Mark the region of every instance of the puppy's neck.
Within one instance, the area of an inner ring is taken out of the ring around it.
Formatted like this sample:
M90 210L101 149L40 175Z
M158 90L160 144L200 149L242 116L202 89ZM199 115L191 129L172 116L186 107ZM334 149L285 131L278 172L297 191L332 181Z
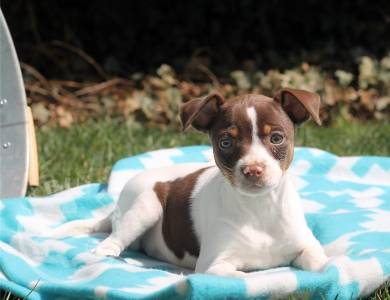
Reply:
M282 202L286 195L286 192L289 190L288 185L288 174L284 173L281 178L278 184L274 186L270 187L265 187L261 189L258 193L248 193L238 188L233 185L226 179L224 181L224 193L230 197L227 197L234 201L239 202L243 202L247 204L251 202L256 202L260 201L264 203L267 202L271 202L278 203Z

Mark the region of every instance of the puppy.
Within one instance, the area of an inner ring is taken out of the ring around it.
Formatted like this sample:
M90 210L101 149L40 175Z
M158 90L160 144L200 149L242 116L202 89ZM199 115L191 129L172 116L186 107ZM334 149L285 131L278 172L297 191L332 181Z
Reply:
M68 232L83 233L102 231L112 228L111 234L96 247L95 254L106 256L119 256L126 247L143 251L150 256L184 267L191 268L197 272L229 276L240 276L248 271L290 265L309 271L321 271L328 260L323 249L306 224L299 196L288 176L287 171L293 158L294 126L311 118L320 125L319 113L320 99L318 95L310 92L286 88L277 93L273 98L251 94L240 96L227 101L218 94L212 94L204 98L190 101L182 106L180 115L184 130L191 125L196 129L209 134L216 164L184 164L165 168L148 170L136 176L127 183L120 196L116 208L109 218L103 220L77 221L66 228Z

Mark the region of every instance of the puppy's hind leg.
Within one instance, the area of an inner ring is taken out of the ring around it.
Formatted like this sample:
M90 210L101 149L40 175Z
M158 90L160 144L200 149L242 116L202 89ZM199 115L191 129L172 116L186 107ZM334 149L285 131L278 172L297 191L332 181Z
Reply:
M55 228L48 232L47 236L53 238L60 238L77 235L82 235L101 232L109 232L111 229L111 214L103 219L88 219L76 220L65 223Z
M155 192L151 190L148 190L143 192L135 198L129 208L125 213L118 210L113 213L112 220L112 233L104 240L99 244L95 250L95 254L103 256L119 256L122 251L149 229L154 226L161 217L163 210L159 200Z

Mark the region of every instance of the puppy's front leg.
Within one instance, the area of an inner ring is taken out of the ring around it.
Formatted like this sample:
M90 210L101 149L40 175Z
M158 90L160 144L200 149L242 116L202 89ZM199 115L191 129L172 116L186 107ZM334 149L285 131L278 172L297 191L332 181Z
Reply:
M293 265L298 267L304 270L311 271L322 271L326 265L329 259L326 255L321 245L316 240L316 243L309 245L302 249L302 250L293 262Z
M246 275L246 273L241 271L237 270L236 266L229 262L223 261L219 262L212 265L207 269L206 269L204 273L208 274L224 276L235 277L242 277Z
M210 256L210 251L207 256L203 255L208 251L201 252L196 265L195 272L198 273L203 273L215 275L235 277L243 277L246 273L237 270L237 266L233 262L228 260L228 259L221 255ZM211 257L215 257L214 259Z

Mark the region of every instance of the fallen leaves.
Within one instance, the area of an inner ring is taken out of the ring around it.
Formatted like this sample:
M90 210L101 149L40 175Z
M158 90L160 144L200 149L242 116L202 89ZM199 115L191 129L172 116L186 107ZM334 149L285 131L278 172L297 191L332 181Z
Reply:
M291 87L310 90L319 93L322 97L321 117L325 123L329 123L339 114L348 119L378 119L389 118L390 94L390 54L379 61L366 57L362 57L358 66L359 73L355 74L340 69L332 73L310 65L306 62L296 68L283 71L277 70L257 71L252 67L250 71L236 70L230 73L230 78L218 79L205 65L202 71L206 76L207 80L195 83L189 80L184 80L177 75L171 66L164 64L157 69L155 74L144 75L140 73L132 74L131 79L121 78L113 78L100 82L84 82L48 80L37 70L30 65L22 64L28 101L31 106L34 118L39 125L69 127L74 123L82 122L88 119L104 116L121 117L134 123L141 123L147 126L156 126L179 125L177 117L179 109L181 103L195 97L200 97L215 89L226 97L246 93L260 93L271 96L279 89L283 87Z

